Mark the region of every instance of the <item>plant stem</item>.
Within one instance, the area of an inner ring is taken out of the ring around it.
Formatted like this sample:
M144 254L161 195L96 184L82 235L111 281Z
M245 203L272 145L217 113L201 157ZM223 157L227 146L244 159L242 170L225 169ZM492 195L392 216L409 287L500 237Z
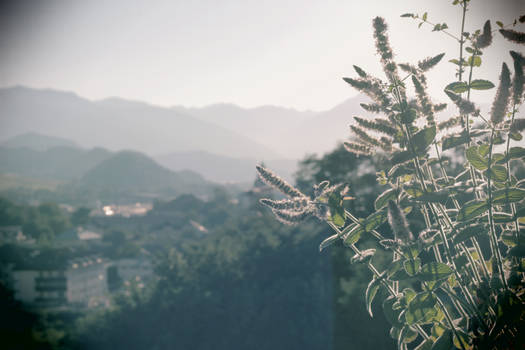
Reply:
M462 349L462 350L466 350L456 329L452 319L449 313L444 304L438 296L436 296L437 301L443 311L444 314L450 327L456 336L459 342Z
M494 134L494 130L493 128L490 139L489 152L487 175L487 180L488 202L488 216L490 233L490 237L492 242L493 248L493 256L496 260L498 269L502 284L508 291L508 286L504 274L503 265L502 260L501 253L498 247L497 239L495 230L495 226L493 218L492 201L491 170L492 154L493 148Z
M510 141L511 139L510 137L511 131L509 128L509 132L507 138L506 150L506 154L507 160L506 158L507 178L509 185L511 181L510 159L509 158ZM515 218L514 220L515 236L518 243L519 241L519 225L518 218ZM511 123L511 127L514 121L516 110L516 103L514 102L512 112ZM510 206L512 215L515 216L516 212L516 208L515 203L511 203Z

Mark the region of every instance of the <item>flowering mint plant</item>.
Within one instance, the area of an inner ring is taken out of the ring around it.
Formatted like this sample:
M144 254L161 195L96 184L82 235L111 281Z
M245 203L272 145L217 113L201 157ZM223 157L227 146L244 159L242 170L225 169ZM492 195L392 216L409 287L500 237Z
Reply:
M518 51L511 51L506 62L502 63L498 85L489 115L484 115L470 97L476 91L496 88L492 81L474 78L475 71L482 63L483 51L490 46L496 35L520 45L525 44L525 33L512 29L525 21L525 15L506 26L498 21L499 30L493 30L490 20L480 30L465 32L465 17L470 1L455 0L453 4L461 8L462 24L458 37L451 33L446 23L431 23L427 15L405 14L401 16L419 21L419 26L427 25L457 41L460 56L448 61L457 66L456 77L444 89L456 111L446 118L437 117L440 112L450 114L445 104L435 103L428 94L426 73L442 62L444 53L414 63L396 63L387 35L387 25L381 17L373 19L374 37L386 81L373 76L355 65L357 77L344 79L348 84L370 97L371 103L361 105L365 110L379 115L371 120L355 116L352 128L354 139L343 144L347 150L358 155L384 154L389 158L389 168L378 171L378 181L387 188L375 201L375 211L360 219L344 208L344 201L348 188L343 185L330 186L327 180L314 187L314 196L308 197L267 169L258 165L257 170L262 180L279 190L289 198L281 200L262 199L261 203L271 208L279 220L287 224L296 224L311 215L326 222L335 233L320 243L321 250L340 240L355 253L351 263L361 263L373 273L365 295L366 307L372 316L371 306L380 289L384 290L383 310L392 327L390 333L401 349L516 349L525 347L525 180L523 176L525 148L521 147L525 120L518 117L523 98L525 57ZM441 154L452 151L463 155L461 169L454 177L450 175ZM384 271L374 266L371 259L379 249L390 253L391 263ZM424 222L425 228L420 232L412 232L407 218L408 213ZM364 250L359 248L360 238L371 234L377 247ZM380 226L388 222L394 236L379 232ZM406 92L409 84L414 88L414 99Z

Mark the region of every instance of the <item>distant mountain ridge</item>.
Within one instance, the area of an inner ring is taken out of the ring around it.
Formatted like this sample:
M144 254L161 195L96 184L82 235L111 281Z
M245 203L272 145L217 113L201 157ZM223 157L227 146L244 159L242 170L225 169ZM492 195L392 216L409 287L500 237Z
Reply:
M262 144L277 150L287 158L300 159L307 154L328 152L336 147L337 143L348 139L350 135L349 125L353 123L353 116L366 116L370 114L363 110L359 104L370 101L367 97L359 95L345 101L329 110L320 112L306 111L298 111L293 109L271 106L266 106L255 108L243 108L230 104L217 104L200 108L187 108L180 106L173 107L173 109L191 115L208 122L223 126L240 134L246 135Z
M200 108L191 108L180 106L164 108L137 101L130 101L120 98L109 98L97 101L84 99L72 93L53 90L41 90L18 86L9 88L0 88L0 141L21 134L33 132L74 140L81 148L102 147L113 151L132 149L154 156L185 152L205 152L233 158L252 158L262 161L277 159L300 159L307 154L329 152L338 143L350 137L348 125L353 123L353 116L368 114L358 105L369 100L360 95L349 99L328 111L298 111L293 109L274 106L265 106L254 108L244 108L231 104L216 104Z
M24 134L18 135L0 144L0 146L4 147L13 148L26 148L38 151L46 151L52 148L59 147L65 147L78 148L78 146L75 142L65 138L53 137L33 132Z
M160 164L172 170L178 171L185 169L190 169L200 174L207 179L213 181L222 183L241 182L253 182L255 178L255 166L261 162L254 158L236 158L223 156L201 151L185 152L172 153L155 157L155 160ZM265 165L271 168L289 181L293 181L293 174L296 170L297 166L297 161L292 159L283 159L264 161Z
M254 157L260 159L281 157L277 152L252 140L245 136L228 129L171 109L153 106L145 103L113 98L100 101L89 101L71 93L52 90L40 90L23 87L0 88L0 140L27 133L36 132L55 137L72 139L82 147L103 147L113 151L132 149L151 155L175 152L202 150L233 157Z

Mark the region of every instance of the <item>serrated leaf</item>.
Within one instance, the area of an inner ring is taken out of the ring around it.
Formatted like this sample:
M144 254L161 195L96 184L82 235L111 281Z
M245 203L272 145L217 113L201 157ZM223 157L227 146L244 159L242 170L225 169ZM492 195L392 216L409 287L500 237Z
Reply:
M455 82L448 84L445 88L445 90L448 90L458 94L468 91L468 84L465 82Z
M506 230L501 235L501 240L506 246L510 247L514 247L516 246L518 242L514 232Z
M507 188L500 190L498 190L493 193L492 200L493 204L501 204L514 203L519 202L525 198L525 189L523 189L512 187L514 188Z
M488 208L488 203L485 201L480 201L474 200L469 202L462 206L459 212L457 219L459 221L468 221L484 213Z
M448 137L443 138L442 143L442 151L444 151L455 147L463 144L468 143L469 138L466 132L460 132L462 133L446 136Z
M480 90L486 90L490 89L494 87L494 84L487 80L478 79L471 81L470 86L471 89Z
M467 159L472 166L479 170L486 170L488 167L488 159L484 157L478 149L478 146L471 146L471 147L467 149L465 153L467 158Z
M483 173L488 177L490 174L491 179L495 181L496 182L505 182L507 179L507 171L505 167L500 165L494 165L487 170Z
M508 158L511 159L517 159L525 157L525 148L521 147L512 147L509 149Z
M501 212L497 212L493 213L493 219L496 224L502 223L506 223L514 221L514 217L510 214Z
M450 192L446 190L438 192L430 192L424 193L421 195L417 196L414 200L420 202L429 202L440 203L444 204L448 202L450 198Z
M365 229L368 233L369 232L375 229L385 222L386 222L388 216L387 211L385 209L377 211L366 218L364 223Z
M359 224L351 224L351 229L347 231L349 232L344 232L343 239L344 243L347 245L351 245L357 243L361 236L364 232L364 228Z
M485 230L485 226L481 224L476 224L478 225L474 225L468 226L460 231L454 236L453 241L454 244L458 244L478 235L482 234Z
M340 227L344 226L346 218L345 211L343 205L343 199L341 195L338 191L333 191L330 195L328 199L328 205L330 208L330 221L332 221L334 225Z
M433 317L437 315L437 311L435 307L436 303L436 297L431 293L427 292L423 292L416 295L410 302L408 306L407 310L405 314L405 320L408 325L411 325L417 323L426 323L430 321Z
M365 301L368 313L369 313L371 317L373 317L372 306L373 299L374 299L379 289L380 285L380 280L374 277L370 283L368 285L365 294Z
M420 272L416 275L417 279L423 282L430 281L436 281L440 280L445 279L454 272L447 264L436 262L431 262L422 266Z
M369 261L375 253L376 250L372 248L373 249L367 249L360 252L360 254L355 254L351 259L351 263L361 263Z
M420 154L424 153L429 145L432 143L436 135L436 127L434 124L434 126L423 129L418 132L413 136L412 141L417 153Z
M397 198L398 191L392 188L385 191L380 195L377 198L374 203L374 206L376 210L378 210L386 206L389 200L394 200L394 202Z
M412 153L408 151L400 151L402 152L398 152L394 153L391 159L392 166L393 165L400 164L411 160L412 158Z
M335 234L331 236L322 241L319 247L319 250L322 251L322 250L336 242L340 237L339 234Z
M421 267L421 261L418 257L414 259L408 259L404 261L403 265L405 270L409 276L413 276L417 273L418 273Z

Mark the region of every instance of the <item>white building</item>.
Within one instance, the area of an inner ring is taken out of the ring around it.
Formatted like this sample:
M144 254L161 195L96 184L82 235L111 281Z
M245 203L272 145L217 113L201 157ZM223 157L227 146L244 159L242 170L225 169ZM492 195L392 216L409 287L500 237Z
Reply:
M15 268L12 272L12 286L15 293L15 298L30 306L38 308L53 308L66 306L80 308L101 306L108 304L108 292L106 280L106 261L98 257L85 257L69 260L63 268L51 269L37 269L18 270Z

